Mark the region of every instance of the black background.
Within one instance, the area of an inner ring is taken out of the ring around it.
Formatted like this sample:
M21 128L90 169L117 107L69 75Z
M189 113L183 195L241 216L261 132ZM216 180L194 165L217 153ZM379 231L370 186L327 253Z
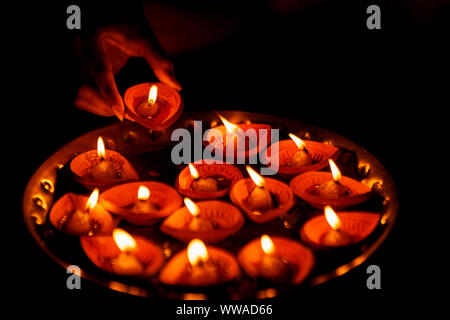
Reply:
M326 1L285 18L268 18L252 11L253 4L241 5L246 14L242 28L219 42L198 50L172 55L178 77L182 85L186 110L239 109L290 117L334 131L354 141L368 150L383 163L393 177L400 195L400 214L392 233L380 249L361 266L341 277L311 290L273 300L275 314L298 318L308 311L320 316L334 312L341 316L384 314L393 309L403 312L424 303L424 298L433 290L422 287L421 283L439 284L443 275L429 272L426 266L440 264L431 250L441 241L440 233L433 229L442 222L434 214L446 200L436 196L439 189L431 179L437 175L436 157L443 156L442 150L436 149L438 138L445 138L445 110L448 106L449 75L446 68L449 55L445 46L449 39L449 5L443 5L425 22L409 14L410 7L395 1ZM64 1L58 3L35 3L11 10L18 16L9 23L6 50L11 55L13 71L8 80L13 90L6 92L4 133L5 153L5 199L7 219L3 221L6 253L2 261L10 299L19 300L36 312L52 315L54 306L62 306L66 312L106 312L124 308L133 314L150 318L158 314L171 318L182 302L154 301L123 295L83 280L81 291L66 289L66 272L42 252L29 235L22 221L21 200L28 179L44 160L65 144L84 133L117 121L98 117L76 109L73 105L74 94L79 84L76 59L71 45L75 31L67 30L65 9L71 3ZM135 58L116 77L121 94L131 84L155 79L149 67ZM379 4L382 10L382 30L367 30L365 9L370 4ZM382 290L366 289L366 267L371 264L380 265L382 272ZM328 302L337 309L323 307ZM18 148L19 140L26 149Z

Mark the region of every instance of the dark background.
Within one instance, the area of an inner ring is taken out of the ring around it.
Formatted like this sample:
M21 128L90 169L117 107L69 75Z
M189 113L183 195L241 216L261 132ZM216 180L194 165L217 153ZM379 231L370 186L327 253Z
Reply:
M194 49L173 51L171 57L182 85L186 111L199 110L238 109L290 117L334 131L352 140L365 148L381 161L393 177L400 195L399 218L391 234L379 250L362 265L343 276L309 291L273 300L275 314L301 318L302 312L313 311L322 316L332 310L322 304L331 300L339 315L356 314L384 313L392 307L401 312L407 308L398 300L422 299L429 291L421 285L423 281L431 284L439 282L439 276L429 276L425 268L435 258L426 240L440 243L439 233L432 229L441 222L428 218L443 203L435 200L437 189L430 176L436 175L435 159L443 151L435 150L438 137L445 137L445 110L448 106L449 77L447 69L450 14L448 4L444 1L428 14L432 2L370 1L322 1L285 15L268 14L260 3L219 2L215 5L195 1L190 5L197 10L232 13L239 22L238 27L219 39ZM148 311L144 318L160 311L166 317L174 315L179 302L151 301L123 295L84 281L80 291L66 289L66 271L44 254L34 242L22 222L21 199L28 179L44 160L65 144L84 133L117 121L112 118L106 119L76 109L72 102L79 83L78 66L72 44L76 31L66 30L66 9L72 2L63 1L56 3L35 3L10 10L17 14L17 19L9 23L11 40L5 48L14 60L11 91L4 93L13 101L5 100L6 118L4 140L8 151L3 157L9 169L5 170L7 195L4 227L7 235L7 256L2 258L11 297L48 311L56 305L72 311L83 311L88 306L102 312L126 306ZM121 93L133 83L155 80L150 68L135 58L116 77ZM382 11L382 30L367 30L365 10L369 4L378 4ZM382 289L369 291L366 287L366 267L371 264L380 265L382 273ZM106 4L101 1L95 4L79 1L83 16L87 8L98 14ZM194 43L197 35L191 34ZM19 141L25 148L18 148Z

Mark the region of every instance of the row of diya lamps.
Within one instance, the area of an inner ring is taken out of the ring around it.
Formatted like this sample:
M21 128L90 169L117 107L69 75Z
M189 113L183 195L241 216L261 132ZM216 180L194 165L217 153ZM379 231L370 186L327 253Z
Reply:
M99 268L114 274L144 278L158 276L162 284L180 286L206 286L222 284L238 278L241 274L241 267L250 277L267 279L274 282L301 283L308 275L314 266L314 255L308 246L325 249L351 246L365 239L379 223L380 214L371 212L341 211L337 213L332 209L343 209L366 201L371 195L371 189L358 181L342 175L334 162L340 154L339 148L314 141L302 140L291 133L291 140L278 141L277 155L268 148L267 153L271 158L279 160L279 175L290 180L289 185L274 178L264 178L250 167L246 167L250 178L244 178L241 170L229 163L205 159L189 164L177 176L174 188L166 184L154 181L140 181L137 172L124 156L114 150L105 150L103 140L99 137L96 150L91 150L80 154L70 161L70 168L77 180L89 189L94 189L90 197L71 193L66 194L56 201L50 212L50 222L58 229L70 235L80 236L81 245L88 258ZM251 241L242 247L236 257L231 253L213 245L238 232L243 226L245 221L242 212L254 223L262 224L277 218L292 209L296 195L314 207L324 209L324 214L313 217L300 228L300 239L309 246L285 237L264 235ZM136 226L146 226L161 222L160 228L162 232L188 244L186 248L177 253L167 262L162 250L155 244L142 236L132 235L117 226L121 218ZM156 98L129 97L126 93L125 102L136 107L132 109L133 118L145 117L138 122L155 120L161 114L175 113L165 110L173 95L167 94L155 109ZM234 125L222 118L224 125L217 127L226 137L222 140L236 143L236 127L247 129L257 125ZM152 86L147 84L138 92L152 91ZM158 84L158 90L170 90L167 86ZM231 203L219 199L229 195ZM330 166L331 172L319 171ZM256 151L246 150L248 154Z

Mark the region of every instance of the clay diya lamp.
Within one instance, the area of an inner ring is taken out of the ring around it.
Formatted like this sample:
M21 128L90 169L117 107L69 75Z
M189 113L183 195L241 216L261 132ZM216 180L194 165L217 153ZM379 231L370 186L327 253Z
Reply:
M203 159L190 164L180 172L176 179L175 186L178 192L186 196L196 199L208 199L219 198L225 196L236 182L242 179L243 176L241 171L233 165L216 160L211 160Z
M269 178L264 178L255 171L250 166L246 166L247 170L251 178L242 179L234 185L230 192L230 198L232 202L244 211L249 219L257 223L264 223L276 218L282 214L290 210L294 204L294 196L288 185L280 181Z
M338 148L315 141L303 140L291 133L289 134L290 140L282 140L271 145L267 150L268 166L272 166L274 163L278 165L278 174L283 177L287 178L291 178L299 174L310 171L318 171L328 166L328 159L336 160L339 156L341 152Z
M67 234L80 236L79 235L107 234L111 233L114 227L114 220L110 213L101 206L97 204L99 192L98 188L94 190L89 197L70 193L66 194L56 201L49 213L49 219L53 226Z
M335 208L342 209L362 203L369 199L373 194L368 186L356 180L341 175L339 170L333 160L328 159L331 170L331 173L327 172L313 171L304 173L297 176L290 181L290 186L295 195L306 201L312 206L321 209L327 204Z
M82 153L74 158L70 164L70 170L75 174L75 179L89 189L92 189L96 187L100 188L101 190L130 180L138 180L139 176L133 166L129 163L127 159L117 152L112 150L106 150L104 144L102 137L99 137L97 143L97 150L92 150Z
M224 125L217 126L213 128L206 133L206 139L202 144L216 154L222 154L224 158L228 158L239 161L247 160L251 157L256 157L261 150L271 143L271 126L266 124L233 124L220 115L218 115Z
M178 92L169 86L163 83L143 83L131 87L127 89L124 95L124 101L127 108L127 115L133 120L145 127L154 130L163 130L170 126L178 119L182 112L183 106L181 98Z
M304 281L312 269L314 264L314 256L310 250L296 241L283 237L277 236L271 237L264 235L260 238L254 239L243 247L239 252L237 257L239 263L247 274L251 277L256 278L262 278L275 283L289 283L297 285Z
M179 208L182 203L182 199L175 189L163 183L151 181L141 181L139 182L126 183L111 188L103 192L100 196L100 202L102 206L111 212L122 217L127 221L135 225L146 226L156 223L162 218L166 217Z
M142 237L136 236L132 236L123 229L115 228L111 236L84 236L80 238L81 245L88 258L98 267L103 270L114 274L126 276L133 276L141 278L150 277L156 274L160 269L164 262L164 257L160 249L154 244Z
M237 232L244 224L244 219L239 209L226 202L215 200L208 200L195 203L188 198L184 198L185 207L179 209L165 219L161 226L161 231L179 240L186 242L196 238L208 243L216 243L220 242L229 236Z
M339 212L339 216L330 206L326 206L324 210L324 215L317 216L307 221L300 230L300 236L304 242L308 243L315 247L322 248L339 247L343 247L358 243L370 235L378 225L381 215L377 213L367 212Z
M231 281L240 275L240 271L238 263L232 254L220 248L205 245L200 239L194 239L189 243L187 248L177 253L164 267L161 271L159 277L160 282L167 285L196 287L220 285Z

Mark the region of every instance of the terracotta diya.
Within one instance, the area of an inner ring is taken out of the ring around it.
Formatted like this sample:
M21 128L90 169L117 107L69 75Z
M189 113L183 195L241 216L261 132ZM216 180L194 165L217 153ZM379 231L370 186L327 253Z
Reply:
M290 178L304 172L320 170L328 166L328 159L336 160L339 156L341 152L338 148L315 141L303 140L293 134L289 134L291 140L282 140L271 145L267 151L267 165L270 166L274 163L278 163L278 174L283 177Z
M123 229L116 228L110 236L84 236L80 238L81 245L86 255L97 267L110 273L127 276L144 277L150 277L156 274L160 269L164 262L164 257L161 251L156 245L144 238L139 236L132 236Z
M240 275L240 271L238 263L232 254L220 248L205 245L200 239L194 239L189 243L187 248L177 253L164 267L161 271L159 277L160 282L167 285L184 286L197 287L219 285L231 281Z
M72 235L89 235L96 234L111 233L114 227L114 220L110 213L101 206L97 204L98 198L99 190L95 189L89 197L71 193L67 193L55 202L49 214L49 219L53 226L65 233Z
M244 211L249 219L257 223L264 223L276 218L282 214L290 210L294 204L294 196L288 185L275 179L268 178L264 178L247 165L247 170L251 178L242 179L234 185L230 192L230 198L232 202Z
M327 204L335 208L345 208L359 204L369 199L373 194L368 186L356 180L341 175L339 170L332 160L328 159L332 173L328 172L313 171L304 173L297 176L290 181L290 186L294 194L306 201L312 206L321 209Z
M228 203L223 201L213 200L202 201L195 203L187 197L184 200L186 206L177 210L171 215L165 219L161 226L161 231L179 240L186 242L196 238L208 243L217 243L223 240L227 237L237 232L244 224L244 219L239 209Z
M278 236L270 237L264 234L262 237L253 240L245 245L238 253L238 261L246 273L253 278L263 278L275 283L285 283L300 284L308 275L312 269L314 264L314 256L310 250L298 242L288 238Z
M300 235L303 241L317 247L342 247L351 245L362 241L372 233L379 223L381 215L377 213L369 212L339 212L337 215L330 206L326 206L324 210L325 215L319 215L307 221L300 230Z
M100 202L102 206L111 212L120 216L132 224L145 226L153 224L162 218L166 217L179 208L182 203L182 199L175 189L163 183L151 181L142 181L138 182L126 183L111 188L103 192L100 196Z
M176 179L175 186L178 192L191 198L198 199L210 199L223 197L227 194L233 185L243 177L242 173L239 169L232 165L222 161L203 159L190 164L180 172Z
M99 137L97 143L97 150L92 150L82 153L74 158L70 164L70 169L74 174L76 179L88 189L92 189L96 187L103 189L127 181L134 180L138 180L139 176L133 166L129 163L127 159L117 152L112 150L106 150L104 144L102 137Z
M170 126L178 119L182 112L183 106L181 98L178 92L169 86L163 83L142 83L128 88L124 95L124 101L127 108L127 113L129 117L145 127L154 130L162 130Z
M229 158L240 160L246 160L257 155L264 148L271 143L271 126L266 124L233 124L220 115L219 116L224 125L217 126L208 131L206 135L206 141L203 141L204 146L210 148L216 153L222 154L225 159L230 152Z

